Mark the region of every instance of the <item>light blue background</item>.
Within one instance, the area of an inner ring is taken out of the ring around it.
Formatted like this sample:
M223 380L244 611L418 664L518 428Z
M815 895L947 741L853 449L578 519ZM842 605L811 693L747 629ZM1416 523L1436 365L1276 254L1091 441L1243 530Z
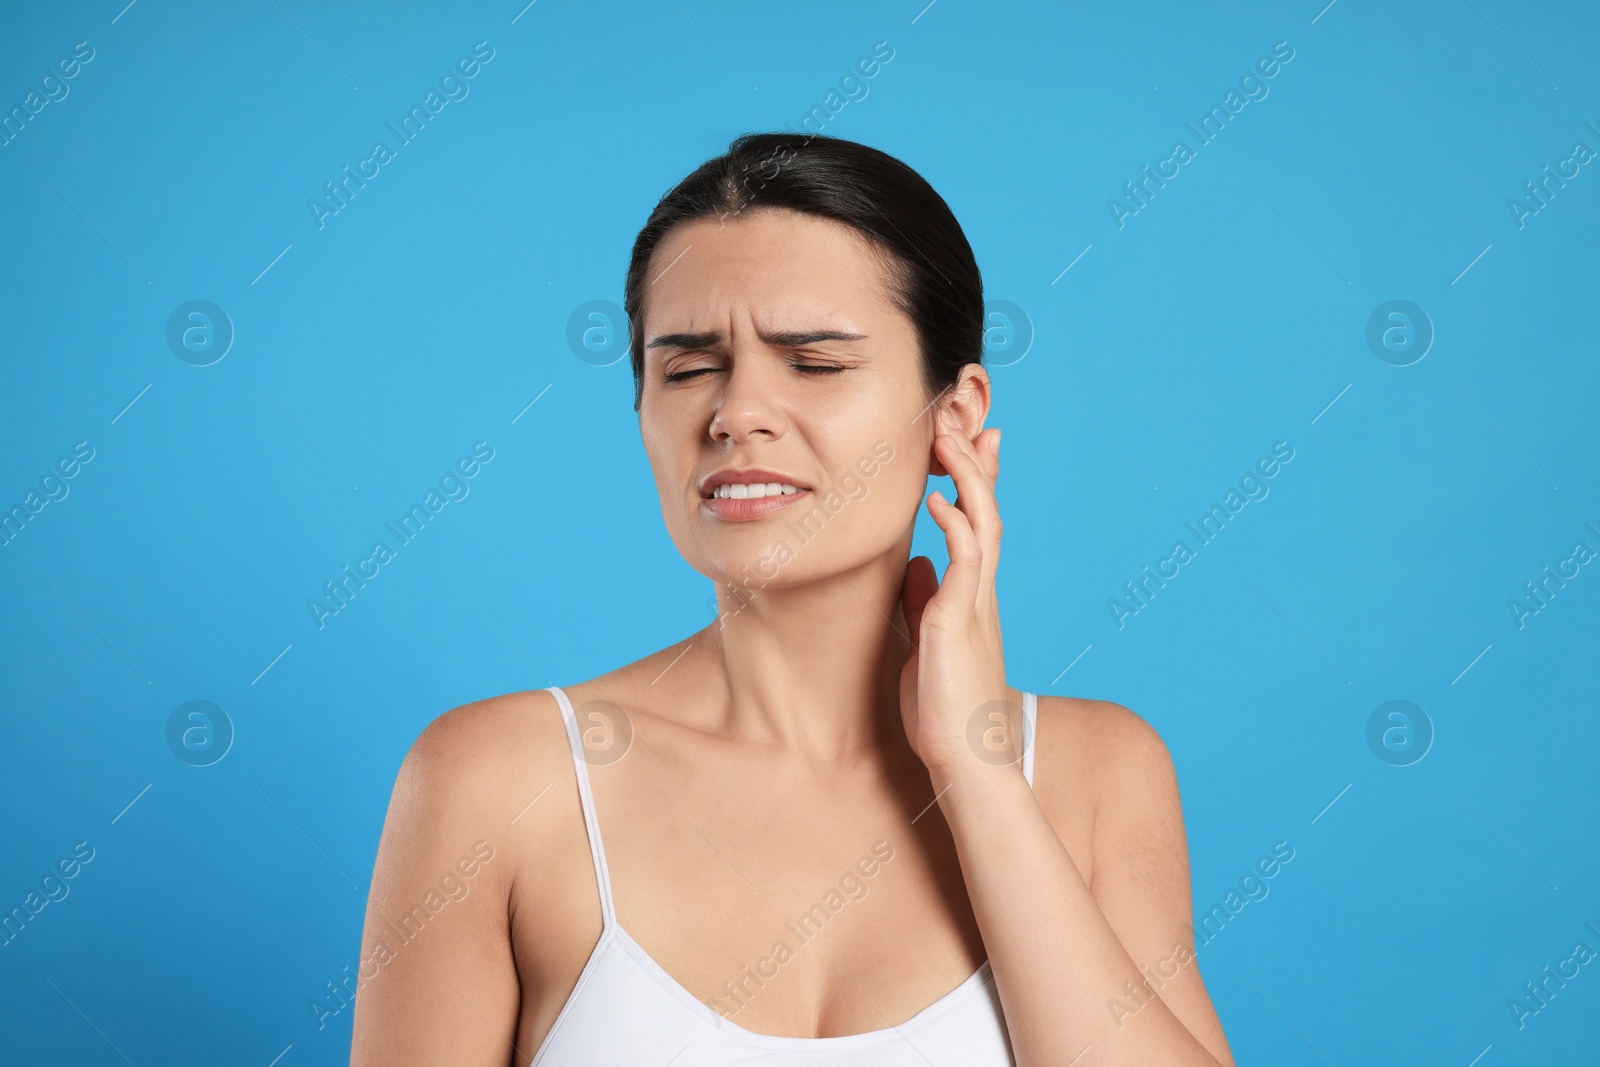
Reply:
M1590 964L1519 1031L1507 1002L1581 940L1600 950L1596 684L1600 567L1586 566L1520 630L1506 602L1581 540L1600 550L1595 325L1600 164L1591 163L1520 229L1506 202L1580 140L1600 151L1599 15L1582 3L1107 4L842 3L773 7L709 2L345 5L112 3L6 6L0 40L0 105L9 112L80 39L96 50L69 87L1 151L0 503L9 511L81 439L96 456L1 554L0 908L9 912L80 839L97 855L0 956L0 1037L12 1062L333 1065L348 1058L350 1012L318 1031L308 1002L356 958L370 869L396 768L418 731L447 708L496 693L583 680L671 643L709 621L711 588L667 540L637 432L627 360L596 368L567 347L567 318L585 300L619 301L630 242L660 194L739 133L797 124L880 39L895 56L823 130L887 150L919 170L950 202L977 252L989 297L1024 309L1027 356L995 369L995 424L1004 427L1002 604L1013 685L1125 703L1161 730L1183 786L1196 910L1207 911L1280 839L1296 856L1199 956L1239 1063L1591 1064L1600 1027L1600 963ZM305 604L480 439L496 450L470 487L320 632ZM496 50L469 87L320 231L305 205L481 39ZM1269 488L1120 630L1107 605L1280 440L1296 450ZM1295 58L1120 230L1108 204L1280 41ZM228 756L205 769L180 763L164 740L172 709L196 698L224 707L237 732ZM1366 347L1367 316L1391 298L1425 308L1437 337L1420 363L1391 367ZM223 306L237 335L221 362L195 368L166 347L167 317L191 298ZM1395 768L1367 747L1367 717L1391 698L1420 704L1437 734L1421 762ZM926 516L916 550L944 558Z

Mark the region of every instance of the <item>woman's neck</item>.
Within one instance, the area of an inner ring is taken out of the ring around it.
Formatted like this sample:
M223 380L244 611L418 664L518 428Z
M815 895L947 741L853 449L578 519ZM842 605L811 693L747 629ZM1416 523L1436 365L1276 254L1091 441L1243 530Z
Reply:
M719 592L719 618L698 635L684 663L696 689L708 695L707 726L734 737L789 747L801 758L826 763L845 759L864 749L906 744L899 718L899 678L909 650L899 593L905 567L881 558L850 572L800 586L761 588L738 599L725 590Z

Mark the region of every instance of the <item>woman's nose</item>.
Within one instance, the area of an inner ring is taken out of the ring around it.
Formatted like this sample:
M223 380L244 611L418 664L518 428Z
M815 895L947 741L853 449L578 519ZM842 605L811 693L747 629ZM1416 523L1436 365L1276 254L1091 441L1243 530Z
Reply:
M723 385L710 429L713 439L730 438L737 442L761 433L772 438L782 437L786 424L781 398L782 382L782 361L772 354L746 349L732 354L729 368L723 376Z

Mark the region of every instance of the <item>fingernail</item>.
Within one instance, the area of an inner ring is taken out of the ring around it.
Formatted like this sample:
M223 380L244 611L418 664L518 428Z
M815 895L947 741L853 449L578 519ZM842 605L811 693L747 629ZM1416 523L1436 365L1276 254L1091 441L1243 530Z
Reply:
M1002 431L997 428L993 441L992 450L995 457L998 458L1000 450Z

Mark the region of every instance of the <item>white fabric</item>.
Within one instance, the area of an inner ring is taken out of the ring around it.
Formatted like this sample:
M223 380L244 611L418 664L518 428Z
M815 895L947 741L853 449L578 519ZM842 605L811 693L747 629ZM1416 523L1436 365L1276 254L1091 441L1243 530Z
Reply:
M1015 1067L989 961L954 989L899 1026L846 1036L802 1038L757 1034L724 1018L671 977L616 921L608 871L575 713L564 691L552 686L565 720L602 903L603 931L571 994L531 1062L531 1067L719 1067L723 1065L842 1067ZM1024 776L1032 784L1037 697L1024 693Z

